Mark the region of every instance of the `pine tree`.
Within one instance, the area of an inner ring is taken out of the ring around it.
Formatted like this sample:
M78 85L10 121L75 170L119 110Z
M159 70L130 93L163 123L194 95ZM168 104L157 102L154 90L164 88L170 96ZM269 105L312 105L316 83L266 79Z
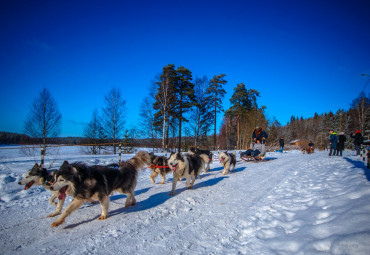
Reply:
M123 153L131 153L133 150L132 143L132 139L130 137L128 130L125 130L125 132L123 136L122 143L122 147Z
M194 85L191 81L192 79L192 75L191 71L186 68L181 66L176 71L177 77L175 84L175 100L173 101L172 110L173 117L179 121L178 150L179 151L181 150L182 124L184 122L189 122L184 116L187 111L194 105L195 98L194 97Z
M248 96L248 92L243 83L239 83L234 89L234 92L230 100L231 106L227 111L226 110L225 116L230 117L228 118L236 117L237 125L237 149L240 149L240 122L241 116L246 114L249 109L251 108Z
M231 106L226 112L225 116L226 115L232 122L234 118L236 122L236 134L237 138L236 143L237 149L240 149L247 144L256 125L267 127L264 115L264 107L258 108L257 99L260 95L258 91L253 89L247 90L242 82L234 88L234 92L230 100Z
M213 111L212 116L214 123L214 147L215 149L217 145L216 140L217 131L216 133L217 123L217 113L220 113L224 111L222 103L222 99L223 99L226 93L226 92L223 88L223 86L228 82L223 78L227 75L223 74L219 74L221 75L215 75L210 81L210 83L206 93L207 95L206 99L207 103L208 104L213 107Z

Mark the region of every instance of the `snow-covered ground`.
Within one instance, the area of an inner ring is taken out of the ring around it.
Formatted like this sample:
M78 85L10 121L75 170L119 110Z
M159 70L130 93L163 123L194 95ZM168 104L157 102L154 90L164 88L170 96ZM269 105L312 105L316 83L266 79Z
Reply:
M96 220L101 212L100 205L87 203L66 219L66 223L56 228L49 227L55 218L45 218L55 208L47 202L51 193L43 188L36 186L24 191L22 186L17 184L24 172L32 167L38 157L24 156L16 150L0 150L0 254L7 254L270 254L370 254L370 175L364 162L351 151L345 151L343 157L328 157L327 152L318 152L308 155L295 151L280 153L268 153L267 159L274 159L262 163L238 162L235 172L223 177L221 164L216 159L211 166L211 171L202 174L202 180L197 179L193 190L186 190L184 181L178 183L175 196L169 196L173 176L168 174L166 184L153 184L149 181L150 169L141 171L135 193L137 204L129 208L124 208L125 197L117 193L112 196L109 211L111 216L103 221ZM110 155L92 156L81 155L73 148L68 148L46 160L46 166L51 163L57 168L65 159L70 162L81 161L91 164L107 164L119 161L117 156ZM68 196L64 208L72 200ZM133 156L125 154L124 160Z

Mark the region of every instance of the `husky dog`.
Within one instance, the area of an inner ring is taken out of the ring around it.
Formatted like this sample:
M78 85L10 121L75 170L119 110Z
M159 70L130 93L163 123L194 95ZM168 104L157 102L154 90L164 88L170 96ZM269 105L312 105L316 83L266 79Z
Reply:
M226 152L221 152L219 156L220 162L224 167L223 174L224 175L228 174L228 173L230 170L231 166L233 166L232 172L236 171L235 170L236 161L236 157L235 152L230 153Z
M196 148L192 147L189 149L189 153L194 155L195 154L201 156L204 161L205 164L204 173L210 170L210 164L212 161L213 157L213 153L211 151L207 150L203 150Z
M20 185L25 185L24 190L30 189L33 184L42 186L46 189L51 191L52 195L50 199L49 198L49 203L55 206L56 206L56 211L52 213L47 216L48 217L53 217L57 215L62 209L65 199L65 197L59 197L58 196L58 192L50 190L50 186L47 184L54 178L56 171L57 170L50 170L48 171L44 168L43 168L36 163L31 170L28 171L24 176L18 183ZM55 200L58 197L58 204Z
M164 184L165 182L166 173L167 174L171 172L170 166L169 168L168 163L168 159L164 156L157 156L153 154L155 153L150 153L151 159L151 164L150 168L152 172L151 176L149 177L152 183L155 184L155 182L154 178L156 178L160 173L162 180L160 183L160 184Z
M201 170L204 166L204 161L199 155L183 154L179 153L172 153L168 161L168 165L169 165L173 172L173 176L172 189L170 195L174 195L177 182L179 179L186 178L186 185L190 190L194 183L197 176L200 178L199 174ZM191 183L189 182L191 178Z
M150 164L150 157L148 153L144 151L140 151L132 158L125 162L120 162L118 170L104 166L87 166L81 163L75 163L69 164L66 160L55 175L55 182L51 185L51 189L59 192L59 196L64 198L67 194L73 197L73 201L69 204L56 221L52 223L51 227L56 227L62 224L69 215L78 208L86 201L100 201L102 212L98 220L105 220L108 216L109 196L115 191L128 195L124 206L127 207L135 204L134 190L137 184L138 170Z

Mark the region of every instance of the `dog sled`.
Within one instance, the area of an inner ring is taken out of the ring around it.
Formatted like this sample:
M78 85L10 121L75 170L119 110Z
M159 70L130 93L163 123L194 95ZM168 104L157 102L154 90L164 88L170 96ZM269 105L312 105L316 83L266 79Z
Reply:
M252 162L256 163L268 161L270 159L266 159L266 154L262 155L254 156L242 156L240 157L241 161L239 162Z
M244 152L240 152L240 159L245 162L262 162L266 161L266 151L265 144L262 144L258 142L259 143L251 143L249 148L248 150Z

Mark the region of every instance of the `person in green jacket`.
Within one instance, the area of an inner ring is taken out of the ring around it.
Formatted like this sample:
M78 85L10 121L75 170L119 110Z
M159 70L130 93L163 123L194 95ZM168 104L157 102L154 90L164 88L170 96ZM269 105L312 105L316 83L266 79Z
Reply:
M338 142L337 133L332 129L328 132L330 132L329 143L330 141L330 149L329 156L335 156L336 152L337 140Z

